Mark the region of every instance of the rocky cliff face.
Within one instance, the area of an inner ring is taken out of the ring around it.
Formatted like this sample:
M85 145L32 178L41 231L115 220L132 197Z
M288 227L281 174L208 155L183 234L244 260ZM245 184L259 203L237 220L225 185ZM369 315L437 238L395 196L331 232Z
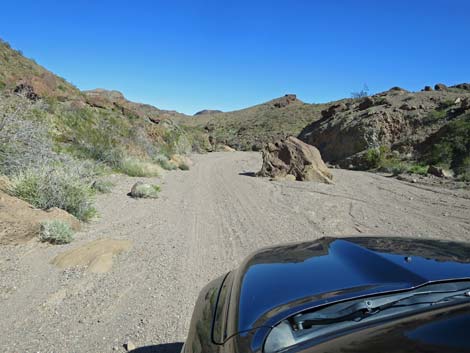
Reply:
M453 120L463 118L470 107L470 91L467 83L448 88L440 83L435 90L428 88L420 92L413 93L397 87L385 92L373 96L355 100L349 99L334 104L321 112L321 119L312 123L304 128L298 137L304 141L317 147L326 161L346 167L354 164L360 155L369 149L385 146L392 151L404 156L412 156L419 153L418 146L426 145L429 138Z

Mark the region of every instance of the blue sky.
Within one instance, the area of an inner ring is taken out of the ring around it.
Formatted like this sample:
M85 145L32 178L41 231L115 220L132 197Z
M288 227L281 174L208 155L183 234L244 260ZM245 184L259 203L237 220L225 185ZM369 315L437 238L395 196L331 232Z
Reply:
M414 91L437 82L452 84L470 81L470 0L399 0L387 1L333 0L325 1L291 0L185 1L181 0L151 1L88 0L58 1L23 0L2 2L0 13L0 37L25 54L82 89L103 88L120 90L131 100L149 103L163 109L173 109L191 114L202 109L234 110L263 102L287 93L296 93L300 99L310 103L327 101L347 97L366 83L373 94L397 85Z

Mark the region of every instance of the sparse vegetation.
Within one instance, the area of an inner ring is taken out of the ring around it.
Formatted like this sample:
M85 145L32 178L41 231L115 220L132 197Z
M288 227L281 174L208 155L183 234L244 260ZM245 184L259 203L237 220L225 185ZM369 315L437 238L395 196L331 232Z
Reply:
M103 180L97 179L99 180L94 181L92 185L92 189L95 190L100 193L109 193L111 192L114 185L113 183L109 181Z
M427 174L428 165L410 161L401 160L397 155L393 154L387 146L382 146L378 148L372 148L367 151L364 156L365 165L366 169L373 169L398 175L404 173L409 173L423 175Z
M26 170L14 175L11 179L12 185L11 194L28 202L37 208L46 209L57 207L62 209L72 214L82 221L88 221L96 215L96 211L93 206L94 198L94 192L90 185L90 180L92 176L89 169L79 164L58 164L58 165Z
M358 99L366 97L369 95L369 89L367 85L365 84L364 83L363 89L357 92L352 92L351 94L351 98L356 99Z
M73 231L69 224L65 222L58 220L52 220L54 221L49 221L42 223L39 236L40 240L44 242L48 242L52 244L65 244L70 243L73 239Z
M160 176L162 168L157 164L140 160L135 158L125 158L121 163L118 170L130 176L137 177L156 177Z
M438 139L431 147L424 157L427 162L431 164L440 165L444 167L452 169L462 180L470 180L470 114L467 114L462 117L452 121L440 130Z

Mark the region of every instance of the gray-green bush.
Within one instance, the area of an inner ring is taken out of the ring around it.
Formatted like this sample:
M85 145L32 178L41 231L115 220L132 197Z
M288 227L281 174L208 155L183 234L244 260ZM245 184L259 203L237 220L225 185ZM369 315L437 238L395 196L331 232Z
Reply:
M72 214L81 220L88 221L96 215L96 211L93 206L94 200L94 192L90 185L91 179L93 176L87 168L79 164L63 164L49 165L41 168L29 169L16 174L11 177L12 185L11 193L15 196L20 198L30 203L37 208L46 209L57 207L62 209Z
M73 231L69 224L65 222L58 220L51 221L47 221L41 224L41 227L39 236L40 240L44 242L48 242L54 244L65 244L70 243L73 239Z
M114 185L113 183L109 181L103 180L98 179L93 182L91 187L92 187L93 190L95 190L100 193L109 193L111 192Z

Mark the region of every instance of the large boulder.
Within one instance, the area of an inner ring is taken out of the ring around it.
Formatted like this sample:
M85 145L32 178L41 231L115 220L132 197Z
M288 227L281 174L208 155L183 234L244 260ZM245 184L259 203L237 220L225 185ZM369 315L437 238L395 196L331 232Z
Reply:
M299 181L315 181L330 184L332 183L332 174L323 161L317 148L311 145L305 143L296 138L291 136L284 140L281 140L274 143L268 143L263 150L263 163L262 168L258 173L259 176L278 178L286 177L292 175Z

